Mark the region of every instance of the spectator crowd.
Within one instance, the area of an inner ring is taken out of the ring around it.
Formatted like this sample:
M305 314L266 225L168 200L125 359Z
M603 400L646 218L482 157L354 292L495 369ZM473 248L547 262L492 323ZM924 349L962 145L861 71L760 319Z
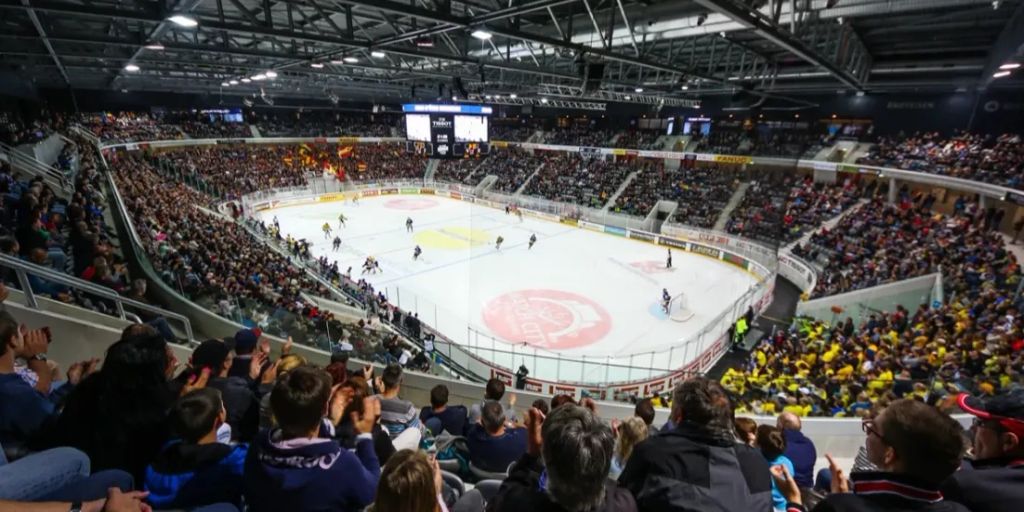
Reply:
M985 182L1017 189L1024 188L1024 144L1019 134L1005 134L998 136L989 136L961 131L946 138L937 132L926 132L890 137L882 137L858 163L945 175L965 179Z

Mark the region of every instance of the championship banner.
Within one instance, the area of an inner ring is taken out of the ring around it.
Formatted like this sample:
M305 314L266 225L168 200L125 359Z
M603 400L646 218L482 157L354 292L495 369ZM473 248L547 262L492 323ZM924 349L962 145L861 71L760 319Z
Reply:
M723 155L713 155L713 161L719 163L742 164L749 164L753 163L753 158L749 156Z

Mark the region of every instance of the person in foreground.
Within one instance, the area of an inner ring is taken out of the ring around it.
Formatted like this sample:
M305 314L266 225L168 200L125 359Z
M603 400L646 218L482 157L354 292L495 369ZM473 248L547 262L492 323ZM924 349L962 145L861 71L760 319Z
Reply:
M641 511L768 511L773 509L771 478L768 465L761 453L751 447L735 442L732 403L719 382L696 376L678 385L673 392L671 420L676 426L637 445L619 478L619 483L633 494Z
M443 480L437 461L421 451L401 450L389 460L382 472L374 504L366 510L369 512L448 512L441 495Z
M973 460L970 469L964 468L952 475L943 485L941 490L945 498L965 505L973 512L1016 512L1024 509L1024 389L1017 389L1003 394L982 399L963 394L958 397L959 406L965 411L975 416L973 431Z
M344 395L333 390L331 377L324 370L309 366L300 366L279 379L271 393L271 408L280 428L262 432L250 448L245 465L245 498L251 512L274 512L287 510L318 511L360 511L372 502L380 473L380 465L374 450L371 431L379 413L379 402L373 397L366 397L363 415L352 419L358 435L354 453L344 449L328 435L324 435L324 417L330 414L332 422L346 406Z
M497 494L488 504L488 512L633 512L639 510L632 495L607 478L615 445L613 433L591 410L574 404L566 404L551 411L546 418L540 410L532 408L528 411L527 424L528 434L527 451L512 467Z
M926 404L912 399L902 399L892 403L873 420L863 422L867 455L880 471L854 472L848 480L829 455L833 492L813 508L814 512L924 511L931 512L968 512L965 506L944 499L939 487L960 465L962 446L959 424L949 416ZM787 501L787 511L802 512L806 510L802 504L799 486L791 472L783 466L776 465L771 468L772 477Z

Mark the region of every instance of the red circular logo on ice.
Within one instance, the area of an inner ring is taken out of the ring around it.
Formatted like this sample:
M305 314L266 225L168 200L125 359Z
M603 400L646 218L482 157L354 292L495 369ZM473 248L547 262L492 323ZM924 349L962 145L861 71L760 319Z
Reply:
M629 263L629 265L639 270L644 273L651 274L672 272L666 266L666 261L648 260L645 261L638 261Z
M393 209L404 210L421 210L436 207L437 203L434 199L420 198L400 198L390 200L385 203L385 207Z
M589 298L570 292L546 289L532 289L507 293L493 299L486 304L483 310L483 319L488 328L503 339L512 343L527 343L534 347L554 350L576 348L592 344L604 337L611 330L611 317L603 307Z

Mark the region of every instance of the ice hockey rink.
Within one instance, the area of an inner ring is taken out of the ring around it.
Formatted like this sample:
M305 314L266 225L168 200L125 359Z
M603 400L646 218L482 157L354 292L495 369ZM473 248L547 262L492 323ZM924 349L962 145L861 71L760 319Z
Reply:
M353 279L364 278L404 310L418 312L420 319L484 358L512 370L525 363L534 379L583 381L619 381L646 376L646 372L627 369L623 366L664 368L669 361L649 354L682 345L756 284L756 277L734 266L708 257L673 250L673 269L665 269L667 248L527 216L522 220L501 210L444 197L424 195L394 195L362 198L357 203L338 201L278 208L259 213L268 224L276 217L284 234L312 241L314 256L337 260L342 273L351 266ZM685 322L672 321L661 309L662 288L674 296L684 291L694 316ZM382 272L362 275L362 264L368 255L377 258ZM335 233L326 239L321 228L328 221ZM333 235L342 237L341 250L332 251ZM423 254L414 262L413 249L419 244ZM406 231L406 218L413 219L413 232ZM497 236L505 238L500 250L494 247ZM339 212L346 216L346 225L339 228ZM531 250L528 241L534 233L538 239Z

